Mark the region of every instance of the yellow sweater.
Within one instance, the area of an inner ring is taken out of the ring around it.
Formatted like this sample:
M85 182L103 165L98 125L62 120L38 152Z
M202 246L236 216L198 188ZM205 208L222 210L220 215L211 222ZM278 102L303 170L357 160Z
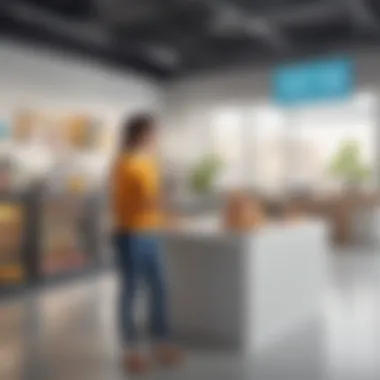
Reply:
M161 213L159 208L160 186L158 167L156 161L151 157L140 155L130 155L126 154L120 156L117 160L114 167L112 179L112 203L115 228L119 231L147 231L158 228L161 224Z

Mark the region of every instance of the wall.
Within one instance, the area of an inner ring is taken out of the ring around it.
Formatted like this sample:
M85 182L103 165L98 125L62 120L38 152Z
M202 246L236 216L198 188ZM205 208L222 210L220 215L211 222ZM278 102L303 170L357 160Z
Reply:
M215 117L214 111L236 106L245 108L249 112L261 107L270 107L270 90L272 67L259 67L221 71L209 74L206 73L170 84L166 88L166 113L168 117L168 135L186 136L188 150L194 154L206 151L210 144L209 125ZM380 58L380 53L371 51L356 51L348 53L356 60L357 88L360 93L377 95L380 91L380 78L378 74L378 62ZM362 118L359 106L359 111L352 110L351 103L335 112L335 118L339 118L339 123L344 123L344 116L352 121L353 116L358 119ZM252 113L243 123L248 129L252 129L252 124L258 121ZM314 111L313 116L305 111L303 120L318 117L319 113ZM376 148L378 165L377 172L380 173L380 150ZM380 145L380 132L374 137L378 148ZM379 117L375 115L373 119L378 124ZM185 155L191 154L183 149L181 153ZM376 103L371 112L376 114ZM168 146L168 151L174 150L173 146Z
M209 143L211 136L209 135L210 119L210 115L215 108L228 107L229 105L249 103L253 101L265 102L268 97L267 83L269 83L269 74L267 70L259 69L242 71L238 70L226 71L219 72L212 74L204 74L171 84L166 87L166 96L165 100L168 130L168 134L183 134L187 137L183 139L187 142L187 155L194 156L199 152L205 149ZM201 134L202 138L198 138Z
M272 65L267 67L263 67L226 70L210 73L206 73L169 84L166 88L166 99L167 109L166 114L170 115L170 125L177 126L182 124L178 121L188 118L188 114L200 114L204 111L209 111L216 107L232 106L236 104L241 105L255 106L269 103L270 97L271 74L274 68ZM357 87L360 90L378 93L380 90L380 78L378 75L378 62L380 59L380 52L363 51L359 52L351 52L350 54L356 62Z
M210 129L214 110L236 105L246 105L248 109L269 104L271 68L249 68L206 73L173 83L164 87L165 98L161 97L163 88L153 81L132 73L126 74L96 64L88 60L69 57L63 54L16 44L11 41L0 41L0 48L0 113L3 118L11 114L13 109L20 106L52 109L60 112L65 110L74 111L87 111L102 118L109 128L117 128L123 115L133 110L150 108L159 109L165 104L164 154L170 158L174 156L177 162L192 160L199 156L200 152L207 151L211 141ZM357 63L359 88L377 91L380 87L380 79L377 74L377 61L380 57L380 53L366 52L354 53ZM246 122L251 125L252 120Z
M246 102L252 100L256 102L265 102L269 99L270 93L271 74L275 66L271 65L266 67L241 68L237 68L230 70L220 70L217 72L205 73L172 83L167 86L167 102L180 112L183 110L184 105L198 105L206 108L210 106L219 104L222 102L234 103L232 102ZM351 51L345 54L350 56L355 60L357 80L357 86L362 89L368 89L372 91L376 91L380 90L380 78L378 75L378 62L380 59L380 52L362 50L360 51Z
M126 74L98 65L89 60L77 58L43 49L35 49L28 45L15 44L10 41L1 41L0 46L0 58L1 62L0 75L1 90L0 95L0 105L5 106L30 105L34 106L85 109L95 112L107 109L120 113L132 108L147 107L157 107L159 100L158 87L156 83L134 73Z
M50 113L64 114L68 112L88 113L99 119L105 128L115 129L115 134L120 124L120 120L127 114L135 110L159 110L161 106L161 101L158 83L132 72L128 73L116 71L85 59L66 55L58 52L16 43L9 40L0 41L0 117L4 119L11 118L14 110L20 107ZM32 160L38 161L42 164L47 162L47 155L39 149L28 151L23 147L22 152L28 162ZM97 157L87 157L88 165L96 168L104 164L105 159L98 155Z

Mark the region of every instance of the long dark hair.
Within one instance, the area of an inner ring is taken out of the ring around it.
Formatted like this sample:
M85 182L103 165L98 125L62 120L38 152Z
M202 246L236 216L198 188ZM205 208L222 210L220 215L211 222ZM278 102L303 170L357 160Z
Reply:
M122 133L121 140L120 148L122 152L133 149L138 145L143 137L148 133L153 130L155 124L154 117L149 114L137 114L130 118L128 118L124 124Z

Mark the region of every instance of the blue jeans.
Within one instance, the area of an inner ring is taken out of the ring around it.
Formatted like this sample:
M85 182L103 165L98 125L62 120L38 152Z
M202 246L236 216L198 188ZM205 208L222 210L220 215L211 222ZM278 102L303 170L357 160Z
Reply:
M153 234L131 232L133 233L120 233L115 235L114 240L116 251L117 266L120 274L121 286L118 305L118 314L121 337L124 344L133 345L137 343L138 339L138 335L136 325L134 318L136 306L137 292L141 284L145 284L149 293L150 327L150 332L153 339L159 341L163 341L167 339L169 334L166 299L166 292L162 261L158 237Z

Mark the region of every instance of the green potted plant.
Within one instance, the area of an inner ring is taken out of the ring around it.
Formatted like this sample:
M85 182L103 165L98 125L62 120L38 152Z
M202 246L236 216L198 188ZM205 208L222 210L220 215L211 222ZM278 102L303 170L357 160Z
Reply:
M216 179L222 167L222 163L219 157L210 154L202 158L194 167L191 172L190 177L190 185L192 190L199 194L206 194L210 192L213 188Z
M342 143L333 157L329 166L328 171L331 177L343 181L344 185L351 188L356 188L362 184L366 180L370 178L371 172L369 165L364 162L359 143L351 140L347 140Z

